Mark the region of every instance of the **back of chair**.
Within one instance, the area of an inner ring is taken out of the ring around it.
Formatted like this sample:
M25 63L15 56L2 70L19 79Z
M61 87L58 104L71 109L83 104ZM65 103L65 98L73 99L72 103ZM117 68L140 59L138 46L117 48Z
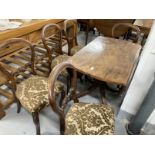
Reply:
M65 20L64 23L64 30L66 38L68 42L69 47L70 49L75 46L77 45L77 21L76 20L68 19L69 20Z
M42 30L41 37L43 43L48 55L50 63L51 63L53 57L52 56L52 55L56 55L63 54L62 51L62 31L59 25L55 24L48 24L44 26Z
M93 19L94 26L98 29L97 30L105 36L108 37L112 37L111 30L112 32L112 28L115 24L120 23L132 23L135 21L132 19ZM126 33L128 29L126 28L124 28L120 30L117 32L117 37L118 37Z
M73 99L76 102L78 102L78 99L77 99L75 94L77 82L77 73L75 69L71 64L70 62L65 62L61 63L54 67L54 68L50 74L48 81L49 84L47 85L49 86L48 89L49 102L51 107L52 107L53 111L57 113L60 117L60 122L65 123L64 120L65 119L64 112L64 108L61 108L64 107L65 107L65 106L69 100ZM64 69L71 69L71 73L73 74L72 77L70 88L69 92L66 95L62 103L62 106L62 107L57 106L59 105L56 102L54 87L57 79L60 74Z
M23 66L21 66L21 69L19 66L19 71L24 69L25 67L30 66L32 70L32 71L35 75L35 57L34 46L31 44L32 43L22 38L12 38L10 39L9 39L3 42L0 46L0 51L7 50L7 49L12 47L12 45L24 44L25 50L26 51L28 51L26 52L30 51L31 57L29 62L28 62ZM7 62L7 57L8 57L9 59L10 55L9 57L8 56L4 56L4 57L1 58L1 60L6 60ZM13 56L13 54L11 55ZM13 59L13 57L11 58Z
M135 37L134 42L137 42L140 36L141 32L138 26L128 23L117 23L119 24L115 24L112 29L112 37L116 37L120 35L118 34L119 30L125 29L130 30L136 31L136 39Z

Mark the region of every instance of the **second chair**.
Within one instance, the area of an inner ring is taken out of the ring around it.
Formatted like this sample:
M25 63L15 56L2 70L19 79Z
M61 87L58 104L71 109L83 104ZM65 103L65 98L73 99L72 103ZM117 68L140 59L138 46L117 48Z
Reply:
M0 46L0 50L1 48L3 49L8 47L13 44L20 44L22 43L26 45L28 51L26 52L31 52L31 56L30 61L25 64L24 67L19 67L17 71L13 73L12 71L7 69L6 67L6 63L5 66L1 61L0 65L2 70L3 67L3 73L5 69L7 72L6 76L7 76L12 85L13 91L17 104L18 108L17 112L19 113L21 108L21 105L29 112L33 115L32 116L34 123L36 127L36 134L40 134L40 133L39 112L42 108L49 104L48 97L48 78L36 75L35 64L38 61L36 60L35 59L35 55L34 46L28 41L24 39L20 38L14 38L7 40L2 44ZM20 75L20 73L24 73L29 67L32 69L28 70L32 72L32 74L30 77L18 84L16 84L16 80L18 75ZM62 96L63 98L64 84L58 81L55 83L54 90L57 95L62 94Z

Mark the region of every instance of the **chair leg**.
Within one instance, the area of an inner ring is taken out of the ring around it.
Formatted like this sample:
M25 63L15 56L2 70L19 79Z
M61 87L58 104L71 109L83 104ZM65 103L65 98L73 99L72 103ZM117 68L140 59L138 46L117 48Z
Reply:
M60 134L63 135L64 135L65 127L65 122L64 118L61 118L60 116Z
M17 106L17 113L20 113L21 109L21 104L19 100L17 99L16 98Z
M67 78L67 94L68 94L70 86L70 75L68 75Z
M17 104L17 113L20 113L21 109L21 104L17 97L16 96L14 89L13 91L13 96L14 94L15 101Z
M33 121L35 125L36 129L36 135L40 135L40 126L39 117L39 113L37 112L33 112L32 115Z
M64 108L65 105L62 105L63 101L65 97L65 92L64 89L61 93L61 96L59 104L60 107Z

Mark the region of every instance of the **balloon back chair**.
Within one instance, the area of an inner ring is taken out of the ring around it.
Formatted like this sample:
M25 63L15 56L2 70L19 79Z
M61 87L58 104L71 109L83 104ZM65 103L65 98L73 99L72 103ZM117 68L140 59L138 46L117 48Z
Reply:
M49 96L49 100L52 110L58 114L60 122L60 132L61 134L74 135L98 135L109 134L113 134L114 130L114 112L111 106L106 101L106 99L104 104L100 103L99 104L87 103L79 102L77 97L76 95L77 75L75 68L73 67L69 61L60 64L55 67L51 73L48 80L49 84L48 92ZM54 87L56 80L61 73L64 69L68 69L68 70L72 75L71 86L68 93L65 97L61 105L57 104L56 101L55 96ZM70 107L66 114L66 112L65 112L67 108L67 104L70 100L74 100L74 104Z
M62 31L61 27L57 24L48 24L44 26L42 30L41 36L42 40L44 46L47 51L48 56L49 58L49 62L51 69L52 70L56 65L69 59L69 56L68 55L63 53L62 48ZM62 72L64 73L65 76L66 74L66 72Z
M13 72L6 67L3 62L0 62L0 66L3 71L4 74L8 77L8 81L10 81L15 99L17 103L17 111L19 114L22 105L28 112L32 114L32 116L36 129L36 134L40 134L39 112L41 109L49 104L48 99L48 79L47 77L37 76L35 68L35 64L37 61L35 58L34 44L33 46L29 41L21 38L13 38L8 40L7 40L2 44L0 45L0 49L4 49L8 47L13 44L19 44L24 43L27 47L27 52L31 52L31 57L29 61L23 66L19 67L16 72ZM23 73L25 72L23 71L31 71L32 73L30 77L25 80L24 80L19 83L17 83L17 76ZM56 95L63 93L64 89L64 86L62 82L56 81L54 88L54 90L56 93Z
M72 56L82 48L85 46L79 45L78 46L77 37L77 31L78 33L77 25L77 21L72 19L67 19L69 20L65 20L64 23L64 31L68 44L68 55L71 56Z
M112 37L115 38L120 36L120 33L118 33L122 30L123 31L124 29L124 32L127 32L125 36L124 34L124 39L129 39L132 31L136 32L135 33L135 37L133 38L133 42L136 43L138 43L139 37L140 39L141 32L138 26L134 25L130 23L119 23L115 24L112 28Z

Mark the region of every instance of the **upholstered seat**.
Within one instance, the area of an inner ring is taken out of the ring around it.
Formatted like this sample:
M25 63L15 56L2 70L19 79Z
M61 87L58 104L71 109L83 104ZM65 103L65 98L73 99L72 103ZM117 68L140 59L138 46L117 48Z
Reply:
M68 60L70 57L70 56L63 54L64 55L60 55L53 59L52 62L51 66L51 70L57 65ZM62 72L61 75L67 76L68 74L66 70Z
M69 110L66 116L65 121L65 134L72 135L106 135L113 134L114 130L114 112L110 106L111 105L106 104L102 104L82 103L75 103Z
M56 112L59 116L60 128L60 132L61 134L74 135L106 135L113 134L114 132L114 127L115 123L114 114L113 108L112 108L104 97L102 93L101 92L102 98L102 102L98 104L88 103L79 103L78 96L76 92L77 92L77 72L73 65L68 61L60 64L56 66L52 72L50 74L48 82L49 82L49 93L48 91L49 97L49 101L52 108L54 112ZM58 77L64 69L72 69L72 79L69 91L65 94L62 104L58 104L55 94L54 89L54 85ZM71 107L67 108L67 103L71 100L75 101L74 102L74 103ZM85 93L81 94L83 95L84 94L85 96ZM65 113L66 111L67 109L67 113Z
M78 46L73 46L75 47L71 48L71 54L70 52L71 56L72 56L78 52L78 51L84 47L83 45L76 45Z
M37 76L33 76L25 80L18 85L17 86L16 95L23 107L29 111L31 113L38 111L45 106L49 104L48 97L48 78L44 77ZM57 81L56 81L54 90L56 94L58 94L64 89L64 85L61 82Z

